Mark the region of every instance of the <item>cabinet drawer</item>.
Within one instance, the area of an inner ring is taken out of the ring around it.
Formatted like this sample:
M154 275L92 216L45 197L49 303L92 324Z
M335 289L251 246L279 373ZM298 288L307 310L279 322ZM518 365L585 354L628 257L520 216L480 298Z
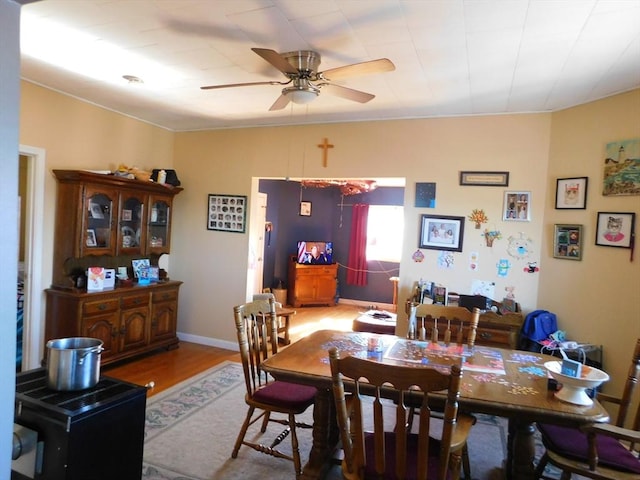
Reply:
M106 299L94 301L88 301L83 303L82 310L84 315L91 315L104 313L118 310L119 303L119 299L115 298L109 298L111 299Z
M138 295L122 297L121 301L121 305L123 309L131 308L148 305L149 299L149 294L142 294Z
M336 271L335 267L329 267L315 266L311 268L306 268L296 269L295 274L298 276L307 276L330 275L335 275Z
M504 330L499 330L483 328L478 328L477 330L476 343L481 345L484 344L499 344L507 346L510 346L511 340L511 332Z
M154 303L170 301L176 301L178 297L178 293L177 290L164 290L166 291L153 292L152 297L152 302Z

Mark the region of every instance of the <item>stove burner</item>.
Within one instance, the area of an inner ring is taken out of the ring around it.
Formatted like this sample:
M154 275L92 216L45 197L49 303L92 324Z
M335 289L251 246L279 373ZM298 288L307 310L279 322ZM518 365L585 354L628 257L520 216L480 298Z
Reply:
M93 387L78 391L58 391L47 388L46 369L37 369L19 376L16 385L16 400L27 402L49 408L54 408L67 415L72 416L94 408L123 394L131 391L132 386L117 380L104 377Z

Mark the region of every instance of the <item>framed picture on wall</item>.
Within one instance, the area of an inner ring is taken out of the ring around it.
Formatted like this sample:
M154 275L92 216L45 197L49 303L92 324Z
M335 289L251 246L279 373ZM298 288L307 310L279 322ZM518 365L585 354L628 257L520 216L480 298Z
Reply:
M530 213L531 193L526 191L506 191L504 197L503 221L530 221Z
M582 225L572 225L556 224L554 227L554 250L553 254L554 258L577 260L582 260Z
M308 201L302 201L300 202L300 206L299 215L302 216L311 216L311 209L312 203Z
M208 194L207 230L214 230L239 233L245 233L247 209L247 197L239 195L226 195Z
M597 217L596 240L595 245L624 248L631 248L633 241L635 222L635 213L629 212L598 212Z
M576 177L574 178L563 178L557 179L556 194L556 209L586 209L588 177Z
M419 243L419 248L455 251L461 252L462 250L465 217L434 215L425 215L421 215L421 223Z

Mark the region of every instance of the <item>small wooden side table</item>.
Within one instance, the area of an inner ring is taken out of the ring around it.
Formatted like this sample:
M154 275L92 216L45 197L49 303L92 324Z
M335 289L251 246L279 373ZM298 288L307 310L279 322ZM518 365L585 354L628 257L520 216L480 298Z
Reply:
M290 323L290 317L296 314L296 311L294 309L286 308L276 307L276 315L278 318L278 327L277 334L284 333L284 338L278 337L281 342L285 345L291 344L289 331ZM284 326L280 322L280 317L284 318Z

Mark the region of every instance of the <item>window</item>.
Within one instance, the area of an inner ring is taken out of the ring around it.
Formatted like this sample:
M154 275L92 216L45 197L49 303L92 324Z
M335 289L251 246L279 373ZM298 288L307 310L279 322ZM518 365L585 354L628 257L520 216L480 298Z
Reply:
M367 249L366 253L367 261L374 261L374 260L400 263L402 249L404 229L404 210L402 206L370 205L369 207L367 229Z

